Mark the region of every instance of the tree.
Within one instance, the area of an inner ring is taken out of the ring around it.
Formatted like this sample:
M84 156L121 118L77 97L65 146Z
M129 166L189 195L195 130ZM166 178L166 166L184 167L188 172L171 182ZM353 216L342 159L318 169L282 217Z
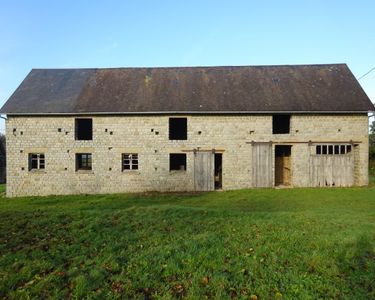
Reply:
M370 124L370 146L374 146L375 144L375 121L372 121L372 124Z

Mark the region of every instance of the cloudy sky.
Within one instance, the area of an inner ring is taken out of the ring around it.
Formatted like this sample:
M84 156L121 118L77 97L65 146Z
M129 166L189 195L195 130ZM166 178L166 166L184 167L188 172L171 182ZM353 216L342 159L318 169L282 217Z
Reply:
M375 1L347 0L308 0L290 1L286 0L238 1L203 0L191 1L152 1L92 1L61 1L8 1L0 0L0 105L5 102L32 68L47 68L173 66L256 65L346 63L357 78L375 67ZM375 102L375 69L359 81L372 101ZM4 123L0 122L0 131L4 132Z

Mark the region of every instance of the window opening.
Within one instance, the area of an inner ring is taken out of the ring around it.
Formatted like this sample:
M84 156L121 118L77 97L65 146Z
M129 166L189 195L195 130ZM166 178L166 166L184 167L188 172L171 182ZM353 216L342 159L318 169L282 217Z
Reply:
M45 155L42 153L30 153L29 156L29 170L36 170L45 169Z
M75 119L75 139L78 140L92 140L93 132L92 119L84 118L86 119Z
M286 134L290 133L290 115L273 115L272 118L272 126L273 134Z
M138 154L136 153L124 153L122 156L122 171L129 170L138 170Z
M336 144L334 145L316 145L315 151L316 155L342 155L351 153L352 149L352 146L347 144Z
M76 156L76 170L92 170L92 154L90 153L77 153Z
M169 139L172 140L187 140L187 118L169 118Z
M170 171L176 170L180 170L185 171L186 169L186 154L179 154L171 153L170 156Z

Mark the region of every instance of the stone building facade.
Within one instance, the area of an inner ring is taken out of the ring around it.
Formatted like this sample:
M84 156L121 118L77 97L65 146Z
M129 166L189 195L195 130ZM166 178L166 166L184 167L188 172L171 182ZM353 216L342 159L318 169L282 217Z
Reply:
M290 161L291 176L289 184L295 187L312 187L310 175L310 155L316 155L316 145L354 145L351 153L341 155L354 155L354 178L353 185L366 185L368 181L368 119L365 113L356 115L292 115L290 119L290 134L272 134L272 115L212 116L182 115L177 117L187 119L187 140L169 140L169 116L92 116L93 140L75 140L75 117L9 117L6 125L8 162L7 167L8 178L7 197L31 195L110 193L156 191L196 191L194 179L194 151L209 151L222 154L222 189L228 190L254 187L253 177L252 142L271 142L272 152L272 181L271 186L275 186L275 147L282 145L291 146ZM92 170L76 170L76 153L92 153ZM170 170L170 153L186 154L186 170ZM123 160L122 155L128 153L138 153L138 170L122 170ZM32 152L45 154L45 169L29 169L29 156Z
M373 106L345 65L322 65L324 66L238 67L198 68L33 70L0 111L7 115L6 127L7 147L7 197L60 194L89 194L158 191L201 191L283 186L304 187L362 186L368 184L368 112L373 110Z

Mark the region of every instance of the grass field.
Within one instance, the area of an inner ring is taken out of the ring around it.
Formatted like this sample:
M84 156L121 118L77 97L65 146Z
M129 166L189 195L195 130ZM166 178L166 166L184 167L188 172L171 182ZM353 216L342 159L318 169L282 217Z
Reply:
M375 299L375 188L373 183L370 188L326 189L270 189L191 194L139 194L80 196L62 196L6 199L0 198L0 298L20 299L39 298L121 298L125 299L184 298L255 299L255 295L260 299Z

